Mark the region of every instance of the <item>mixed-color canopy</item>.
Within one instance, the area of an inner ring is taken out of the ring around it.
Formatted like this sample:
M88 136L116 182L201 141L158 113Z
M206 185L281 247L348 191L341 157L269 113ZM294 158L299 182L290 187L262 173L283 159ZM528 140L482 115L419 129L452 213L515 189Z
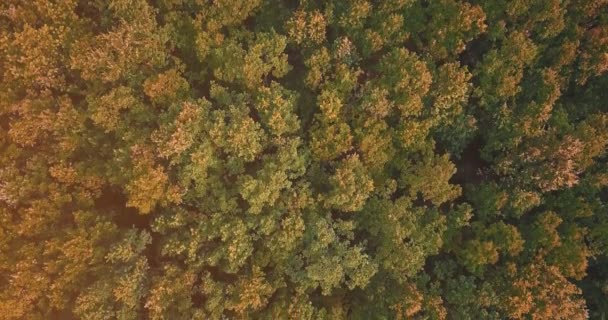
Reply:
M0 319L404 319L605 319L608 315L608 72L608 1L604 0L120 0L1 0L0 5Z

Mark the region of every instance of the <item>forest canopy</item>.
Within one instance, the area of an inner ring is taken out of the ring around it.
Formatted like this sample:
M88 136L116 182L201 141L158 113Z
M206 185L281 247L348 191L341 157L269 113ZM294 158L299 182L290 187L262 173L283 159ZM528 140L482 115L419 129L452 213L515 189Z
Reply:
M0 318L5 319L513 319L606 319L608 312L608 0L385 0L4 0L0 2Z

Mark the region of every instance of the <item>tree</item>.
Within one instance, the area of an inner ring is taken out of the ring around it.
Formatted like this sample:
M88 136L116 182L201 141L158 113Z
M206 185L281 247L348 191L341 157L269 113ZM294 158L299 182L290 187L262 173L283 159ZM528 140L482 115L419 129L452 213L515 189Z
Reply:
M0 312L6 319L183 319L577 319L605 317L608 250L606 202L607 88L607 0L417 1L134 0L86 1L70 0L0 1Z

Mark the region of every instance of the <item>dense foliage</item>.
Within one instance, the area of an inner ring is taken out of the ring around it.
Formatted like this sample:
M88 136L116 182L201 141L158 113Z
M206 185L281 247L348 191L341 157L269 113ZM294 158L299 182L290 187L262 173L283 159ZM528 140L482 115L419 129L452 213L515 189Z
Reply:
M608 0L349 0L2 0L0 6L0 315L5 319L580 319L608 317L608 166Z

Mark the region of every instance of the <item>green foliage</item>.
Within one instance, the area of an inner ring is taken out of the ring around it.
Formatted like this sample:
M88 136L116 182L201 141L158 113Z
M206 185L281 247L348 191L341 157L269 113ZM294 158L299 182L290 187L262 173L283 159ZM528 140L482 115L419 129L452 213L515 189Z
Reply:
M608 57L608 1L506 0L369 1L179 0L31 0L0 1L0 314L3 319L564 319L604 319L608 313L608 236L606 148L608 144Z

